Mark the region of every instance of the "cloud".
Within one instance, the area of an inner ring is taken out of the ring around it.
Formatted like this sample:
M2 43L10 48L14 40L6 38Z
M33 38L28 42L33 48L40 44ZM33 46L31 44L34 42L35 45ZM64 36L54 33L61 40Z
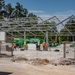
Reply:
M73 10L68 10L70 11L58 12L53 13L49 14L43 14L45 13L40 14L37 14L38 16L45 20L51 17L56 16L62 21L63 20L72 15L75 15L75 11Z
M30 13L34 13L35 14L39 17L43 19L44 20L46 20L54 16L58 16L56 17L61 21L67 18L72 15L75 15L75 10L71 10L60 12L56 12L47 14L46 11L38 10L29 10ZM58 31L59 31L65 26L60 25L57 27ZM60 23L58 21L53 19L54 20L49 20L51 21L55 21L56 23ZM43 20L39 19L39 23L42 22L42 21ZM67 21L64 22L64 23L65 24Z
M38 10L28 10L30 14L31 13L36 13L34 14L44 13L44 11Z
M54 16L57 16L60 21L61 21L67 18L72 15L75 15L75 11L74 10L71 10L62 12L57 12L50 14L42 14L44 13L40 14L36 14L39 16L37 17L40 17L44 20L46 20ZM62 25L58 25L60 26L57 26L58 31L59 31L65 26ZM55 22L59 23L57 20ZM65 24L67 21L64 22L64 23ZM54 20L54 19L53 18L53 20Z
M59 14L68 15L75 14L75 10L67 10L69 11L57 12L54 14Z

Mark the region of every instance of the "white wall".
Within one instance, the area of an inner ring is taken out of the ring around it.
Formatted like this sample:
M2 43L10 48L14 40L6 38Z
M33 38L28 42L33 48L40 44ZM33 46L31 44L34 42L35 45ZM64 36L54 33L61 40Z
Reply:
M36 45L34 44L28 44L28 50L36 50Z
M0 32L0 41L5 42L5 36L6 38L5 32Z

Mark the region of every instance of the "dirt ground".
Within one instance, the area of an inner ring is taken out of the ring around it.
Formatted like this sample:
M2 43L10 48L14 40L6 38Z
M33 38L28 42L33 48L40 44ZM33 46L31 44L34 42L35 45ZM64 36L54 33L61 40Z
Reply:
M14 51L14 57L0 57L0 75L75 75L75 62L72 62L74 64L68 65L60 65L56 64L59 60L60 58L62 61L63 53L63 47L61 46L62 47L52 48L51 51L37 51L35 50L31 51L33 50L28 51L30 50L22 51L18 50L18 49ZM75 49L72 49L68 47L67 50L68 50L67 55L66 59L67 58L70 58L68 57L74 58L73 51ZM57 52L53 51L56 49L58 49L61 51ZM70 64L71 62L67 62L65 63ZM9 53L10 55L10 52L7 52L8 55ZM20 57L19 59L15 59L19 57ZM2 53L6 53L6 52L2 51L4 52ZM44 62L44 64L40 64L42 63ZM54 61L54 65L53 63Z
M0 75L71 75L75 75L75 65L70 65L72 66L63 65L65 66L59 65L55 66L50 64L44 65L35 66L35 65L28 64L25 62L20 61L22 62L12 62L10 58L0 58ZM5 74L5 73L6 73L7 74Z

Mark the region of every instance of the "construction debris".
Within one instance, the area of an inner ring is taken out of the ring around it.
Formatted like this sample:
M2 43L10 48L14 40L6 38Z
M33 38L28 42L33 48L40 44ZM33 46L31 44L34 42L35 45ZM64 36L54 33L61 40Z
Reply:
M30 62L34 65L46 65L50 63L51 62L47 59L41 59L37 58L35 59L31 59Z
M64 59L66 60L62 60L58 63L61 65L75 65L75 59Z
M52 64L56 66L57 65L75 65L75 59L69 58L63 58L52 62Z
M21 61L25 61L30 64L35 65L46 65L50 63L51 62L47 59L38 59L40 58L33 59L29 59L21 57L14 57L10 60L13 62L14 62L18 61L16 62Z

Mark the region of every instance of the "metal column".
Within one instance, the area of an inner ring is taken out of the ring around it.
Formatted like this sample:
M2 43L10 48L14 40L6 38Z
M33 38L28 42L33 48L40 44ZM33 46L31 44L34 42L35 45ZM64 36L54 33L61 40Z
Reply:
M74 60L75 58L75 46L74 48Z
M13 55L14 48L13 45L14 37L12 35L11 39L12 43L11 54L12 57ZM13 33L13 32L12 31L12 33Z
M5 41L3 42L7 42L6 31L5 34Z
M48 45L49 47L48 40L48 31L46 31L46 37L47 47L47 51L48 49Z
M59 45L60 43L60 34L59 36Z
M72 36L73 41L74 43L74 36Z
M66 58L66 43L62 44L64 45L63 56L63 58Z
M24 43L26 40L26 32L24 28Z
M0 55L1 53L1 43L0 45Z

